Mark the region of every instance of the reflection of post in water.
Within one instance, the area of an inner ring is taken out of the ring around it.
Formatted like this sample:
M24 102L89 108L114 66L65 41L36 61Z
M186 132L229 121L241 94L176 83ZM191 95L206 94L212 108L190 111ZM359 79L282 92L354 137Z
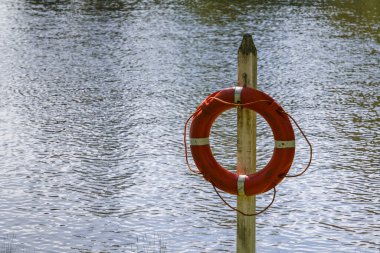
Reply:
M237 131L237 174L242 175L248 175L256 172L256 113L253 111L248 109L238 108ZM238 51L238 85L241 86L253 88L257 89L257 55L255 46L251 35L245 33L242 42ZM245 216L239 213L237 215L237 240L236 244L238 253L251 253L255 252L256 228L256 221L255 216ZM237 208L245 213L255 213L256 205L256 200L255 196L251 196L239 195L237 198Z

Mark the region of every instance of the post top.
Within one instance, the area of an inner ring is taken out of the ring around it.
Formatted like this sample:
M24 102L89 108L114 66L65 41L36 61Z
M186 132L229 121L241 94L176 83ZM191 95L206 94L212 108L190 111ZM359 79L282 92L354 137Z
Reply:
M253 41L252 35L250 34L244 34L243 37L241 44L238 51L240 52L238 53L248 54L252 53L255 55L257 55L257 51Z

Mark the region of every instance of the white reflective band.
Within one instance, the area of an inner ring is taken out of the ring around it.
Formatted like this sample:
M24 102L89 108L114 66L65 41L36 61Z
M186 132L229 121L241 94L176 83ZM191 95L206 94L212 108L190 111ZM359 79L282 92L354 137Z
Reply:
M235 87L234 99L234 103L240 103L241 101L241 94L243 87Z
M194 146L210 145L209 144L209 138L207 137L205 138L190 138L190 144Z
M241 196L245 196L245 185L244 187L245 183L246 175L239 175L238 178L237 185L238 195Z
M275 148L294 148L295 146L295 140L290 140L292 141L275 141Z

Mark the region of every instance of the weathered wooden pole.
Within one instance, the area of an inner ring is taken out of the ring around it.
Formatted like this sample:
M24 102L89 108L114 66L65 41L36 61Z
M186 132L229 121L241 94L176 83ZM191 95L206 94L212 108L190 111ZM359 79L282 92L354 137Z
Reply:
M251 110L238 108L237 113L237 174L242 175L248 175L254 173L256 170L256 113ZM251 34L245 34L238 51L238 86L245 86L257 89L257 52ZM237 248L237 253L256 253L256 221L255 216L245 216L237 212L237 240L236 244ZM247 197L242 191L237 198L237 208L245 213L254 213L256 208L256 196Z

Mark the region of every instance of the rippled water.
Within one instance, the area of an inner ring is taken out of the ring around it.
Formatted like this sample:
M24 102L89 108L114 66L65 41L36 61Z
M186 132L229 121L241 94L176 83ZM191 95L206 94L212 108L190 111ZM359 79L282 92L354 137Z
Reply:
M359 3L351 1L254 1L179 1L1 0L0 6L0 246L11 242L16 251L37 252L171 252L234 252L236 215L227 209L216 196L209 184L199 177L190 175L184 163L183 126L187 116L211 92L234 85L236 78L236 53L243 33L253 32L259 58L259 88L272 96L297 119L313 143L315 158L309 172L300 178L286 180L278 188L278 196L271 210L257 218L257 252L380 252L380 136L380 3L375 0ZM213 128L214 151L219 161L227 166L233 166L235 157L235 113L229 112L219 119ZM271 134L264 122L259 121L258 164L264 166L271 152ZM307 146L298 133L298 151L293 172L298 171L308 158ZM258 198L258 205L263 206L271 199L269 193ZM232 204L236 198L225 196Z

